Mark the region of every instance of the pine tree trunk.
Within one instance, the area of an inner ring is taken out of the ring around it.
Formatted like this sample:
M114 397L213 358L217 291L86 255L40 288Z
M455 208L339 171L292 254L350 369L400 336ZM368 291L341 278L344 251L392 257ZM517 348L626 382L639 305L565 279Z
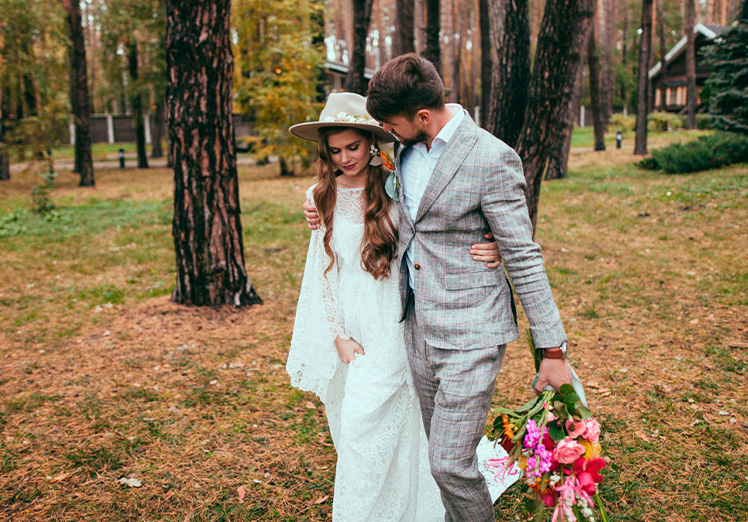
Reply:
M622 9L622 48L621 63L624 70L627 70L628 66L628 41L629 19L629 6L627 2L623 2ZM627 90L624 82L621 86L621 97L623 101L624 110L628 110L629 108L628 90Z
M647 150L648 87L650 83L648 79L648 68L649 58L651 51L652 29L652 0L643 0L642 5L642 29L638 68L637 116L636 127L635 148L634 153L637 155L647 155Z
M151 148L151 158L163 158L163 148L162 144L164 136L165 120L165 105L163 97L159 95L157 89L157 100L154 112L153 122L151 128L152 145Z
M657 30L660 43L660 55L661 73L662 77L665 77L667 73L667 63L666 59L667 47L665 32L664 9L663 4L664 0L656 0ZM664 111L666 109L665 96L666 92L664 88L661 93L661 105L660 109Z
M562 102L566 107L566 113L562 114L558 131L553 138L545 178L547 180L561 179L567 177L569 155L575 117L578 112L578 102L582 95L581 90L583 84L587 46L579 54L579 62L576 67L577 71L577 79L572 90L564 93ZM590 23L590 32L594 29Z
M261 302L252 285L245 269L232 115L232 90L233 58L230 39L230 3L219 0L168 0L166 50L168 84L167 91L167 116L169 123L170 144L174 158L174 208L173 231L177 265L177 281L172 298L175 302L200 306L226 304L249 305Z
M425 0L426 20L426 37L425 48L423 54L424 57L433 63L440 75L442 75L440 39L440 0Z
M605 9L606 38L605 47L606 56L605 60L608 89L607 96L604 101L605 105L604 111L605 115L605 123L607 124L614 109L613 103L615 95L615 47L616 25L616 4L615 0L606 0Z
M364 73L366 62L366 41L370 25L373 2L373 0L353 0L353 43L348 73L345 83L345 91L361 94L365 94L367 84Z
M456 43L455 34L458 30L453 15L454 11L453 6L454 0L443 0L444 4L441 17L444 28L445 52L445 60L444 58L445 70L443 76L446 89L446 97L448 102L454 103L458 103L459 87L460 80L459 75L459 49Z
M585 47L597 0L547 0L542 25L538 39L534 73L531 81L527 114L516 148L522 160L527 184L526 199L530 217L535 228L537 220L540 187L548 159L553 138L559 131L559 126L568 107L563 103L564 95L575 88L580 64L580 55Z
M288 160L283 156L279 156L279 167L281 176L293 176L294 174L293 166L289 164Z
M695 17L695 0L686 0L686 36L687 40L686 49L686 66L687 88L687 129L691 130L696 129L696 107L697 103L696 78L695 33L694 35Z
M599 61L597 53L597 45L594 28L594 23L588 42L588 60L590 91L591 105L593 119L594 133L594 151L605 151L605 146L604 136L605 130L605 125L601 106L600 93Z
M142 108L142 96L138 82L138 52L136 42L132 41L129 46L128 62L130 78L132 82L132 92L130 97L133 114L133 121L136 132L136 143L138 163L138 168L149 168L147 157L145 134L145 126Z
M530 34L528 18L528 0L490 0L491 12L491 36L493 41L499 41L496 53L497 61L493 68L491 83L491 108L487 116L485 129L514 148L525 120L530 78Z
M414 13L414 0L396 0L396 7L395 34L393 42L393 57L409 53L415 52Z
M0 90L0 180L10 180L10 156L7 148L3 147L7 145L4 141L3 137L6 130L6 123L9 118L9 106L10 90L6 82L2 82L2 90ZM0 80L4 79L1 75Z
M495 48L492 44L489 5L489 0L479 0L479 21L481 49L481 60L480 64L481 84L480 122L482 127L486 128L490 109L492 68L497 59Z
M70 55L72 84L71 91L71 105L74 109L75 129L75 147L76 163L80 177L79 186L91 186L95 185L92 152L92 140L90 126L90 110L87 77L87 66L85 44L80 13L80 3L75 0L63 0L67 16L68 33L70 38Z

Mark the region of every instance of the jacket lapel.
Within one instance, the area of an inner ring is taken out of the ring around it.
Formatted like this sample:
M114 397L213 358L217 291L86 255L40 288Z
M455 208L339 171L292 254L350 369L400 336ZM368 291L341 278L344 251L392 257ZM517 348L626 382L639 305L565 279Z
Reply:
M425 190L419 206L415 221L417 223L424 215L447 186L473 147L476 141L476 126L469 115L465 115L462 121L444 150L439 159Z
M395 170L398 181L398 187L399 185L398 193L399 199L398 204L400 213L405 216L406 223L411 226L409 227L414 230L414 225L410 214L404 202L403 184L401 166L402 154L406 147L399 147L399 148L395 158Z

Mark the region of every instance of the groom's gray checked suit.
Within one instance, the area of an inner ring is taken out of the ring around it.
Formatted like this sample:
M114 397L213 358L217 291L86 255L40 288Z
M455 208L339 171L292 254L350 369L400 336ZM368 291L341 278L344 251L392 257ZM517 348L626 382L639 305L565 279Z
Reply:
M492 269L464 254L470 245L480 242L488 231L494 234L507 271L528 318L535 343L539 348L559 347L566 337L544 268L540 248L532 239L532 227L525 201L525 182L520 159L514 150L476 125L466 113L443 150L422 195L414 220L409 212L401 187L399 229L400 283L409 359L429 441L429 458L433 475L440 487L447 512L446 520L455 522L494 521L492 504L483 478L478 469L475 450L482 435L505 345L518 337L511 289L502 269ZM401 164L405 148L396 159L397 176L403 176ZM413 268L409 270L406 253Z

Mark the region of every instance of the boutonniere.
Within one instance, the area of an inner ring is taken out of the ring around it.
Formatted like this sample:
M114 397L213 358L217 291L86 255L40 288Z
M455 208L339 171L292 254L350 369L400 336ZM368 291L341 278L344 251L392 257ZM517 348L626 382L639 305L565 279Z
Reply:
M399 201L399 196L400 184L399 180L396 175L395 171L393 170L388 177L385 182L385 190L387 194L391 199L395 201Z

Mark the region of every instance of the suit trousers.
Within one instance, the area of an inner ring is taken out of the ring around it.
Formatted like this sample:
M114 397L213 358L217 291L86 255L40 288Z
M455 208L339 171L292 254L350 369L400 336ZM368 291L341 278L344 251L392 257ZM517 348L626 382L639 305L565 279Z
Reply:
M505 345L469 350L452 350L433 347L427 344L418 326L412 297L409 301L405 322L405 333L409 362L416 392L420 401L423 422L428 440L428 454L431 471L439 488L446 511L445 522L494 522L494 511L489 492L483 476L479 470L476 449L483 433L494 390L496 378L505 352Z

